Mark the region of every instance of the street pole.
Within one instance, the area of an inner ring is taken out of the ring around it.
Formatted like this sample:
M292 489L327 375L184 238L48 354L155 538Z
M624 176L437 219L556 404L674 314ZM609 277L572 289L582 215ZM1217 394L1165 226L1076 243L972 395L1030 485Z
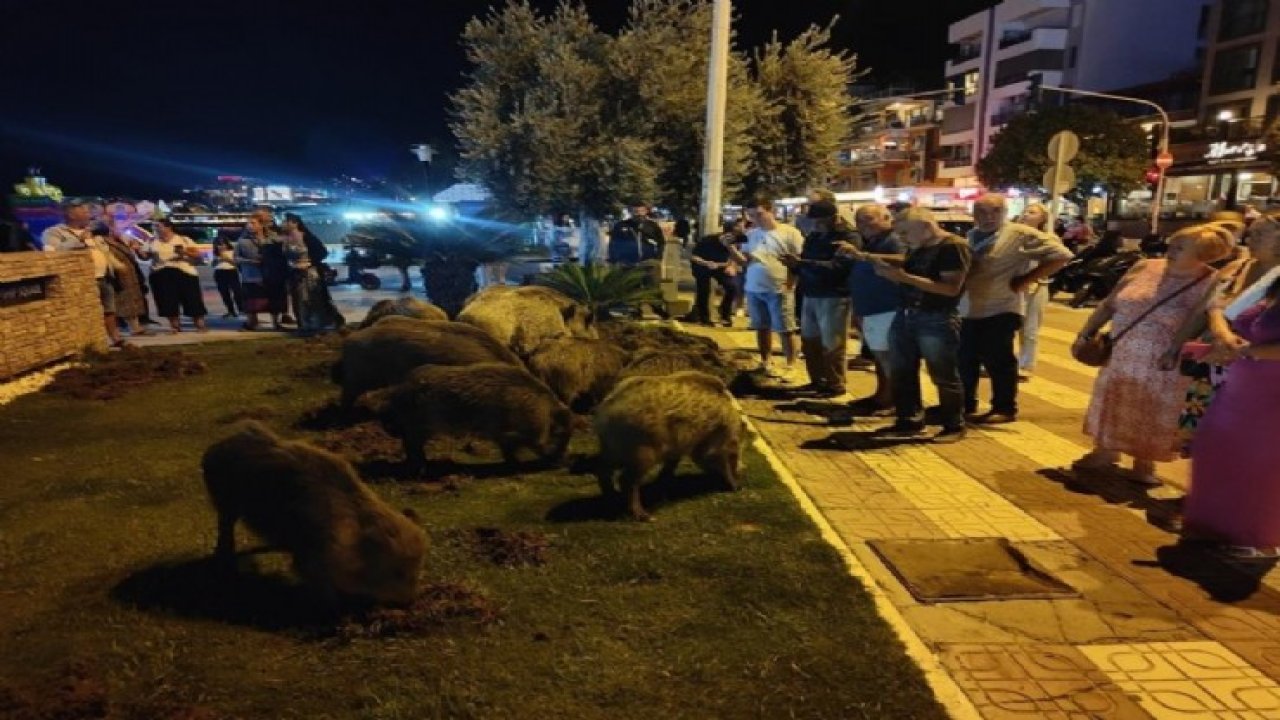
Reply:
M1141 98L1052 86L1042 86L1042 89L1076 95L1094 97L1141 104L1155 109L1161 118L1162 132L1159 148L1159 153L1162 158L1169 154L1170 122L1167 112L1158 104ZM1159 176L1155 196L1152 200L1152 210L1150 222L1150 233L1158 235L1159 214L1162 206L1166 167L1159 163L1158 168Z
M721 219L723 176L724 134L732 4L730 0L715 0L714 4L707 86L706 136L701 204L698 233L704 235L718 232Z

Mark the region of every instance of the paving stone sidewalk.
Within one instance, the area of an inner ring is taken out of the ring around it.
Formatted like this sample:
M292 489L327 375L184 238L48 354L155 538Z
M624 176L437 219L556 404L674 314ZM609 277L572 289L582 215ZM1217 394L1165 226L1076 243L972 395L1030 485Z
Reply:
M1280 718L1280 582L1269 563L1232 563L1203 550L1178 545L1170 527L1185 478L1185 464L1166 469L1174 481L1153 491L1119 475L1079 476L1065 468L1088 447L1078 429L1092 378L1071 364L1065 348L1081 316L1054 309L1042 355L1043 375L1023 386L1023 418L1012 424L974 432L954 445L871 443L866 434L887 421L860 419L848 426L832 425L817 405L774 399L746 399L743 404L757 430L984 718L1092 719L1097 718ZM1078 598L919 603L867 543L875 540L980 538L1007 537L1028 559L1078 591ZM726 349L750 349L754 337L747 331L685 327L714 338ZM869 373L849 373L855 396L869 394L873 380Z

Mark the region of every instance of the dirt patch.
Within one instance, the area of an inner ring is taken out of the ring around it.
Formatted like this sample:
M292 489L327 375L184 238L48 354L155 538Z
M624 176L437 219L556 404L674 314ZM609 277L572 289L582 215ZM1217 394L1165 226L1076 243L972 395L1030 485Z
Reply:
M493 623L500 615L499 609L494 602L481 592L458 583L433 583L425 586L410 607L396 609L382 608L371 610L359 616L347 617L338 629L338 637L343 640L370 639L426 635L444 626L459 623L483 626Z
M167 350L147 350L131 347L126 347L117 352L87 355L85 364L70 368L58 374L43 391L79 399L108 401L118 398L136 389L160 382L180 379L205 373L208 369L205 363L181 351Z
M403 446L400 440L391 436L377 422L366 422L357 425L329 430L314 441L318 446L340 455L355 463L379 461L398 462L403 458Z
M170 703L120 703L111 701L108 686L86 662L71 663L59 676L39 685L19 687L13 686L0 686L0 716L9 720L232 720L228 716L203 707Z
M549 541L543 533L523 531L510 532L490 527L479 527L468 529L457 529L449 531L446 536L450 543L468 550L476 556L495 565L511 568L515 567L538 566L545 564Z

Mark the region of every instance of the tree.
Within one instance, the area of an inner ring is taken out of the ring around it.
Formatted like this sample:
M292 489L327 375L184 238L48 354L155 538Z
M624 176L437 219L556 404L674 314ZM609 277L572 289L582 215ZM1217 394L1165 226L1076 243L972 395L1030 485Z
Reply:
M472 68L468 84L451 97L454 116L452 128L460 143L461 176L480 182L490 191L501 209L525 216L579 208L600 217L614 210L627 197L644 197L652 194L656 173L647 141L619 130L624 119L607 109L608 89L617 85L608 61L612 40L593 25L582 6L563 3L548 17L535 12L525 0L520 0L467 23L462 39Z
M645 139L651 148L657 171L657 192L654 201L680 215L695 215L700 198L705 144L705 121L707 104L708 46L712 24L712 6L704 0L633 0L628 21L611 48L612 75L619 80L610 105L623 119L627 133ZM750 151L750 130L757 116L768 111L757 86L752 80L746 56L733 51L729 57L724 153L724 185L727 197L736 194L747 171Z
M1060 130L1071 130L1080 137L1080 152L1071 162L1078 180L1075 192L1087 196L1096 184L1113 193L1123 193L1138 187L1144 182L1144 173L1151 163L1149 144L1144 132L1139 126L1125 120L1113 112L1088 105L1068 105L1048 108L1014 117L996 136L989 151L977 164L977 171L982 183L991 188L1040 188L1045 172L1053 165L1047 154L1048 141Z
M836 171L837 153L850 137L851 123L849 86L858 76L855 56L829 47L834 19L826 27L812 26L786 44L775 35L754 57L755 76L768 111L758 114L751 131L752 143L751 171L745 188L750 195L759 192L776 195L794 195L815 184L823 184Z

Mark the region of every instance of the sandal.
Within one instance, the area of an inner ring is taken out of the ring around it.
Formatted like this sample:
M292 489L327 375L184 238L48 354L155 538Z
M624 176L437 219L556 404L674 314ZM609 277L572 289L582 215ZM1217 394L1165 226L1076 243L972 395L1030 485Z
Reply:
M1275 547L1263 548L1235 545L1220 546L1219 551L1231 558L1241 560L1273 560L1280 559L1280 548Z

